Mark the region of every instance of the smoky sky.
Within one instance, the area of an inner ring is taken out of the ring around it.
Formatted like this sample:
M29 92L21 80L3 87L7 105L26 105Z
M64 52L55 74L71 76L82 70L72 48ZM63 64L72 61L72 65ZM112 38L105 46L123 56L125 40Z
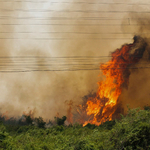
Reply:
M150 105L150 92L149 94L150 80L149 76L150 72L149 70L150 62L150 47L149 42L150 44L149 35L149 30L150 32L149 24L150 20L149 19L149 15L147 14L143 15L139 14L130 14L131 18L134 18L134 23L137 24L138 24L138 26L135 31L135 35L139 35L144 38L147 43L146 51L145 51L143 56L139 63L134 66L138 69L133 69L131 70L131 74L129 80L129 85L128 89L122 91L121 100L126 113L127 110L127 105L131 108L138 108L136 107L142 108L147 105Z
M148 8L144 5L137 5L143 2L141 1L136 2L132 0L127 1L123 0L120 5L118 1L102 1L100 2L96 0L88 1L84 0L84 1L79 0L67 1L63 0L59 1L46 1L43 3L39 1L38 2L31 0L31 2L19 2L15 1L1 2L0 7L0 32L0 56L8 57L13 66L13 56L21 57L22 56L37 56L39 57L44 56L42 62L45 56L52 57L93 56L108 56L110 53L123 44L132 42L132 38L135 33L140 33L144 31L148 32L149 29L142 28L134 26L134 22L139 24L142 23L134 20L140 16L130 14L129 11L148 11ZM0 89L1 93L0 100L1 106L0 108L2 113L8 111L8 115L13 116L22 115L23 111L26 111L36 109L36 116L40 116L51 119L59 112L60 115L66 115L67 111L67 107L65 103L66 100L72 100L74 104L80 104L82 101L82 97L90 91L96 91L98 87L97 82L102 78L99 70L88 71L82 70L80 71L71 71L31 72L9 73L0 73ZM127 93L127 99L134 85L134 76L131 75L131 79ZM136 76L140 83L142 79L140 77L142 73L139 72ZM37 68L41 67L37 57L35 61ZM109 60L109 56L107 59L103 60L99 59L99 64ZM145 71L147 82L148 80L148 72ZM5 61L1 60L4 67ZM146 93L148 98L148 89ZM6 68L1 68L2 69L8 69L6 65ZM19 67L23 69L23 65ZM134 5L127 5L129 4L136 4ZM122 101L126 104L125 100ZM46 66L45 69L49 69ZM138 91L141 89L137 89L137 93ZM148 86L148 82L147 84L146 89Z

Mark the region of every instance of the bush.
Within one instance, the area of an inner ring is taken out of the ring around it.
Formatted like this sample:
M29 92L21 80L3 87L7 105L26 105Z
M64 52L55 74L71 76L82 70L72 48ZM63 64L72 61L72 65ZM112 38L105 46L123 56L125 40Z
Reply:
M31 129L31 126L21 126L19 127L18 128L17 133L21 133L26 132Z
M94 124L92 124L88 123L85 127L89 128L90 129L95 129L97 126Z
M84 140L80 140L82 141L78 141L75 145L74 150L96 150L95 146L93 145L95 144L89 143L91 142Z
M113 121L108 121L104 122L101 126L100 124L100 127L104 127L106 129L111 130L116 123L114 119Z
M147 106L144 106L144 110L150 110L150 106L149 105L145 105Z
M129 111L126 117L122 118L122 120L118 121L114 127L110 131L108 135L108 140L107 140L104 142L107 149L114 150L114 149L118 150L123 149L135 149L140 150L144 149L145 150L150 149L150 111L141 110L137 109L132 109L134 110L129 110Z
M67 118L68 117L64 116L61 118L57 117L56 120L57 125L64 125L64 121L65 122Z
M150 111L137 109L133 109L128 111L127 115L122 117L120 120L108 121L99 126L89 124L83 128L81 124L75 124L72 126L64 126L64 122L66 118L65 116L61 118L57 118L57 125L50 128L44 129L45 123L41 117L33 119L37 122L38 127L31 125L22 126L16 125L18 126L12 125L3 125L3 123L0 123L0 149L16 149L14 150L23 149L38 149L49 150L53 149L58 150L133 150L131 149L140 150L150 150Z
M41 128L45 128L45 126L46 122L44 122L42 117L38 117L40 118L35 118L35 122L36 122L38 127Z
M24 115L24 116L26 120L27 125L31 125L33 121L33 120L30 115Z

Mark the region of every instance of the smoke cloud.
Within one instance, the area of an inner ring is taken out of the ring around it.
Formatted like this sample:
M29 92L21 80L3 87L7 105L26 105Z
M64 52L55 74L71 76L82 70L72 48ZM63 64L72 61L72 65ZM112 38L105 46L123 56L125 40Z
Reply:
M1 20L1 24L8 24L6 25L1 25L1 35L2 39L0 40L1 44L0 57L8 57L9 63L13 64L14 62L13 56L35 56L39 57L43 56L54 57L60 57L64 56L68 57L73 56L107 56L110 49L116 45L111 41L109 45L106 46L107 42L103 40L94 40L94 38L103 38L104 34L100 35L94 33L102 33L108 31L106 26L92 25L88 26L88 24L105 24L105 21L101 20L89 20L85 18L99 18L101 14L83 13L79 11L81 10L85 11L90 10L100 10L96 5L90 5L86 3L82 5L74 3L65 4L61 3L53 3L52 7L49 2L47 3L40 3L14 2L1 4L2 13L1 11L1 16L6 18ZM8 111L8 116L15 116L22 115L23 112L35 109L36 116L41 116L46 119L53 119L55 115L59 112L60 116L66 115L68 107L65 102L67 100L73 100L74 105L78 104L82 101L82 97L92 90L97 90L97 85L96 83L99 79L98 75L100 71L86 71L65 71L59 72L55 71L51 72L40 72L0 73L1 81L0 87L1 93L0 101L1 105L1 113ZM35 58L35 62L37 69L41 69L40 63L41 59ZM56 40L31 40L31 38L56 38ZM73 11L80 10L77 12L67 13L63 12L61 13L56 10L69 10ZM43 13L39 10L52 10L57 11L53 13L43 12ZM9 68L2 68L8 70L13 68L9 66ZM40 24L52 24L50 25L38 25ZM44 69L50 69L46 65ZM62 40L57 40L57 38L62 38ZM43 57L42 62L46 61ZM52 18L47 20L43 18ZM19 69L23 67L22 63ZM4 65L5 60L1 63ZM14 10L12 11L4 11L7 10ZM37 20L41 18L44 20ZM59 25L53 25L55 24L61 24ZM61 25L63 24L69 24L67 25ZM82 33L88 33L86 34L80 34ZM34 24L36 25L29 25Z
M124 13L113 13L113 11L129 11L133 8L125 4L121 7L118 5L111 5L115 2L110 1L106 4L97 4L97 0L93 0L91 4L84 1L78 4L75 0L69 3L62 3L65 1L55 1L52 3L47 2L43 3L13 2L3 3L0 7L4 10L0 12L2 16L8 16L7 19L0 20L0 24L25 24L23 25L0 25L0 31L9 33L1 33L0 46L0 56L9 57L9 61L13 63L12 56L36 56L61 57L68 56L66 57L77 56L107 56L114 50L122 44L131 42L134 33L143 33L148 31L148 28L138 27L125 26L124 24L129 25L129 21L131 23L131 15L129 20ZM82 103L82 97L90 91L96 91L98 87L96 83L101 79L100 71L83 71L64 71L60 72L56 71L50 72L0 73L0 87L1 95L0 100L1 106L0 108L2 113L8 111L8 115L13 116L22 115L23 111L26 111L36 109L36 116L41 116L45 119L53 119L55 115L59 112L60 116L66 115L68 107L65 102L67 100L72 100L74 105ZM144 68L144 71L139 69L138 73L134 71L133 72L130 77L129 86L128 90L124 90L122 97L122 101L123 105L130 104L132 107L131 99L137 104L141 105L141 101L145 98L145 105L148 101L148 95L149 71ZM35 61L38 69L41 69L40 63L41 59L36 58ZM108 57L107 59L98 61L101 63L108 61ZM5 9L15 9L12 11L5 11ZM32 40L35 38L41 38L41 40ZM106 14L99 11L108 11ZM4 38L19 38L17 39L6 39ZM48 38L53 39L54 40L43 40ZM42 62L47 62L43 57ZM147 84L142 83L143 78L146 83ZM46 65L44 69L49 69ZM137 82L142 85L137 86ZM138 16L134 16L134 18L138 18ZM139 94L143 92L143 96ZM127 36L126 32L130 33ZM141 24L144 22L137 22ZM132 91L137 93L133 94ZM48 20L44 18L50 18Z
M150 80L149 76L150 72L149 70L150 64L150 47L149 42L150 44L149 35L150 37L149 33L150 29L149 24L150 23L149 16L148 14L142 15L136 15L130 14L132 21L134 18L134 24L137 24L138 26L135 31L135 34L145 38L145 42L147 42L147 47L142 58L140 62L136 65L137 69L133 69L131 70L131 74L129 80L129 84L128 89L124 90L120 98L122 102L125 112L127 111L127 106L128 104L130 108L135 108L139 107L142 108L147 105L150 105L150 100L149 102L150 95L149 90Z

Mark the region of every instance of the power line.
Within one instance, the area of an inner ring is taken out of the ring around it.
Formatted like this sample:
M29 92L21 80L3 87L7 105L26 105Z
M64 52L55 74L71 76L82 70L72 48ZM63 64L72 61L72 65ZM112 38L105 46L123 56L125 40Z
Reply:
M21 72L19 73L24 72L46 72L61 71L88 71L92 70L90 71L95 70L101 70L103 69L96 68L93 68L89 69L47 69L39 70L41 69L27 70L0 70L1 73L18 73ZM129 67L126 69L149 69L150 67ZM125 69L123 68L107 68L110 69L116 69L114 70L119 69Z
M104 33L100 32L52 32L54 31L50 32L23 32L25 31L21 32L14 32L16 31L12 32L11 31L9 32L0 31L0 35L2 33L8 34L6 33L11 34L17 33L21 34L19 33L23 34L34 33L47 34L51 33L54 34L61 34L59 33L64 34L99 34L103 35L106 34L104 35L109 34L127 34L131 35L132 34L136 34L134 33L129 33L131 32L127 33L122 33L124 32L120 33L116 32L117 33L113 32L115 33L109 32ZM150 33L140 33L143 34L150 34Z
M129 20L147 20L147 18L115 18L101 17L21 17L7 16L0 16L0 19L30 19L45 20L123 20L123 19L128 21Z
M71 17L46 17L48 18L40 17L20 17L6 16L0 16L1 21L3 19L29 19L44 20L122 20L122 18L108 18L102 17L104 18L96 17L73 17L75 18ZM127 20L130 18L125 18Z
M47 58L54 59L59 58L57 59L62 58L71 58L69 59L76 58L98 58L109 57L113 57L111 56L63 56L57 57L43 56L0 56L0 60L2 58ZM138 57L137 54L136 57Z
M37 70L39 69L35 70L18 70L14 71L12 70L6 71L2 71L0 70L1 73L15 73L28 72L47 72L60 71L67 71L65 72L70 71L85 71L96 70L100 70L98 69L94 68L96 69L67 69L59 70L61 69L57 70L56 69L52 70Z
M37 72L64 71L72 71L99 70L105 70L99 68L100 64L101 61L107 58L111 58L111 56L67 56L57 57L39 56L1 56L0 59L0 72L4 73L31 72ZM116 67L109 67L106 69L129 69L150 68L150 63L148 62L144 62L139 64L142 66L136 67L131 67L130 65L135 64L131 62L124 62L116 64L120 66ZM129 65L128 67L120 67L125 64ZM136 55L135 56L131 56L136 58L141 57ZM106 65L108 64L106 63L105 63Z
M6 23L8 24L3 23L0 25L7 26L12 26L16 25L21 26L30 26L28 25L33 26L41 26L41 25L45 26L49 25L54 26L52 25L59 26L149 26L150 24L150 23L146 24L127 24L129 23L125 24L99 24L101 23L97 24L53 24L55 23L51 24L10 24Z
M23 9L11 9L13 10L9 9L0 9L0 11L7 11L5 12L14 11L31 12L73 12L88 13L150 13L150 11L127 11L129 10L123 11L115 11L117 10L111 11L107 11L103 10L105 11L97 10L42 10L34 9L36 10L28 9L29 10Z
M48 32L27 32L29 31L25 32L23 31L17 32L13 31L15 32L10 32L12 31L8 32L0 31L0 34L4 34L2 33L9 34L87 34L91 35L89 34L98 35L130 35L137 34L133 32L132 34L132 32L128 32L127 34L127 32L123 33L124 32L120 33L122 32L119 33L119 32L114 33L116 32L112 33L114 32L56 32L58 31L54 32L53 31L51 32L52 31ZM144 35L149 35L150 33L141 33L139 34L143 35L146 34Z
M7 56L1 56L0 59L0 63L30 63L34 62L36 64L41 64L43 62L44 64L51 63L51 64L55 63L59 64L66 63L64 64L69 63L68 65L74 65L74 63L85 62L83 63L87 62L87 65L92 65L91 64L91 63L89 64L89 62L96 63L94 62L98 62L98 63L102 61L102 60L106 60L107 58L107 60L111 58L119 58L118 56L114 57L110 56L77 56L55 57L38 56L9 56L11 57ZM118 64L132 64L132 62L125 62L119 63L118 61ZM143 56L139 56L136 55L131 57L135 58L140 58ZM145 62L141 64L147 64L147 62L145 63ZM122 56L119 57L122 58ZM85 64L80 64L83 65ZM80 65L79 63L78 65Z
M16 2L20 2L27 3L25 2L34 3L43 3L58 4L64 4L62 3L67 4L90 4L88 5L93 4L95 4L106 5L104 4L109 5L150 5L150 3L123 3L115 2L113 3L109 2L110 3L102 2L70 2L66 1L62 2L48 1L18 1L20 0L10 1L6 0L4 1L0 1L1 2L8 2L6 3L10 2L11 3Z
M82 65L98 65L103 62L101 61L106 61L107 58L107 61L109 61L107 57L105 58L82 58L72 59L68 57L69 58L60 58L54 59L56 58L51 59L43 58L26 58L18 57L17 59L11 58L1 58L0 61L0 66L4 66L8 65L12 66L12 64L17 66L18 65L33 65L31 66L35 65L37 66L39 65L43 66L54 65L66 65L70 66L79 65L77 66ZM130 61L132 62L128 61L130 62L123 62L119 63L118 61L118 65L127 64L134 64L134 62ZM142 62L144 63L139 63L142 64L150 64L149 62ZM134 58L141 58L141 56L137 57L136 55ZM109 64L110 66L110 62L108 62L108 66ZM107 62L104 63L107 65Z
M54 57L48 56L0 56L0 60L9 59L22 59L20 60L27 59L44 59L42 58L47 59L53 59L51 60L55 59L57 60L58 59L72 59L70 60L79 59L95 59L108 58L112 58L112 56L110 56L106 55L108 56L104 55L102 56L61 56L57 57L53 56ZM141 55L132 55L132 57L136 58L143 57ZM115 56L118 58L119 58L119 56ZM121 56L120 56L121 58L123 57Z
M44 64L33 63L35 64L29 63L21 63L15 64L17 63L12 64L8 63L10 64L6 63L0 64L0 67L5 67L9 68L10 67L12 68L17 67L21 67L19 66L24 67L30 67L34 68L38 67L36 68L41 67L56 67L60 68L65 67L85 67L83 68L88 67L93 67L95 66L99 68L100 64L101 63L97 63L89 64L91 63L85 64L78 64L79 62L77 64L77 62L73 64L69 64L63 63L65 64L61 63L53 63L49 64L45 63L46 64L42 63ZM122 64L118 64L121 65L131 65L135 63L120 63ZM149 63L140 63L143 65L150 65Z
M128 40L132 38L0 38L2 40L38 40L45 41L50 40L55 41L60 40L64 41L65 40L115 40L115 39L119 40L123 40L128 39Z

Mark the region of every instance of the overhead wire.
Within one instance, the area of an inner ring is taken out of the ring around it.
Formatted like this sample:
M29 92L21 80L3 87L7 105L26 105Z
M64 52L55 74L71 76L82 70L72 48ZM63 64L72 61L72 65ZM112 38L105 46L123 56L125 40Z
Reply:
M35 19L40 20L38 19L45 20L123 20L121 19L128 20L145 20L148 18L129 18L131 17L125 18L118 18L120 17L115 18L101 17L37 17L39 16L31 17L22 17L8 16L0 16L1 21L3 19Z
M106 34L104 35L109 34L135 34L130 32L129 33L125 33L121 32L123 33L119 32L121 33L117 32L119 33L115 32L117 33L113 32L115 33L109 32L105 32L107 33L101 32L59 32L55 31L57 32L52 31L44 32L35 32L31 31L33 32L27 32L29 31L25 32L24 31L22 32L23 31L19 32L14 31L14 32L9 31L5 32L6 31L0 31L0 33L10 33L8 34L13 33L19 33L24 34L28 33L26 34L30 33L34 33L47 34L51 33L54 34L60 34L58 33L65 34ZM140 33L143 34L150 34L150 33Z
M59 41L57 40L62 41L68 40L66 41L70 40L68 41L75 40L116 40L114 39L121 40L126 40L124 39L129 40L132 38L90 38L86 37L88 38L0 38L2 40L33 40L48 41Z
M25 1L13 0L10 1L6 0L1 0L0 2L8 2L6 3L11 2L11 3L14 2L29 3L27 2L32 3L43 3L58 4L64 4L62 3L67 4L99 4L106 5L104 4L109 5L107 4L112 5L150 5L150 3L137 3L139 4L135 3L130 3L116 2L91 2L93 1L89 2L91 1L85 1L87 2L83 1L79 2L78 0L78 2L62 1L57 2L55 1L46 1L40 0L42 1L24 0Z
M10 73L19 72L35 72L40 71L44 72L51 71L73 71L92 70L101 70L99 67L102 60L104 61L110 57L112 56L88 57L83 56L61 57L48 57L26 56L12 56L10 57L0 57L0 68L4 69L0 71L1 72L6 72ZM60 13L64 12L71 13L69 12L90 13L123 13L130 12L128 11L105 11L85 10L87 11L79 10L47 10L35 9L37 10L29 9L1 9L1 11L8 12L14 11L27 12L62 12ZM68 26L120 26L120 24L67 24L61 24L57 23L49 24L13 24L3 23L0 25L5 26L11 26L15 25L19 26L26 25L49 25ZM111 40L118 39L122 40L127 39L132 39L130 38L90 38L86 37L88 38L27 38L28 41L29 40L74 40L78 39L82 40L86 39L99 40ZM38 3L42 2L59 3L73 3L71 2L64 2L42 1L10 1L13 2L31 2ZM21 40L25 40L26 38L14 38L16 37L10 38L9 37L5 38L1 37L0 39ZM150 13L149 11L143 11L139 12L135 11L130 11L132 13ZM123 24L121 25L130 26L138 26L138 24L132 24L126 23L128 24ZM102 34L100 33L83 33L75 32L73 33L82 34ZM86 3L87 4L94 4L91 2L76 2L76 4ZM10 19L9 16L0 16L1 18L0 19ZM83 18L86 20L86 19L93 20L93 19L100 20L100 18ZM63 18L54 17L50 19L63 19ZM117 67L119 68L108 68L111 69L124 69L121 67ZM149 66L145 67L138 67L141 68L150 68ZM137 69L137 67L131 67L129 68L136 69ZM6 1L0 1L1 2L8 2L8 0L4 0ZM71 59L71 62L66 60L67 59ZM9 32L7 31L7 33L15 33L15 32ZM114 3L107 3L107 4L111 4L114 5ZM123 3L115 3L116 4L125 4ZM22 19L20 18L14 17L16 18L14 19ZM97 3L100 4L106 4L106 3ZM65 62L60 60L65 59ZM6 33L6 32L2 31L4 32L0 32L1 33ZM63 33L61 32L54 32L57 33ZM113 18L111 19L107 19L109 20L113 20ZM39 59L44 59L43 61ZM67 18L63 17L65 18L64 19L69 19ZM17 33L22 33L20 32L16 32ZM32 33L30 32L25 32L28 33ZM51 32L46 32L49 33L53 33ZM65 33L69 33L67 32L62 32ZM109 33L112 34L116 34L114 33ZM97 60L92 60L92 59L96 59ZM26 68L21 68L21 67L25 67ZM148 62L147 65L149 65ZM43 33L45 32L40 32ZM47 68L50 67L52 68Z
M98 70L103 70L99 68L93 68L87 69L83 68L85 69L45 69L41 70L43 69L39 69L25 70L0 70L1 73L12 73L27 72L45 72L60 71L83 71ZM150 67L144 67L146 66L142 67L131 67L127 69L149 69ZM108 68L111 69L124 69L122 68Z
M0 60L0 72L31 72L40 71L38 72L45 71L73 71L92 70L102 70L100 67L100 63L102 63L102 59L104 61L112 56L79 56L61 57L56 57L34 56L12 56L10 57L1 57ZM127 68L134 69L143 68L150 68L150 64L147 62L139 64L144 66L133 67L129 66L125 68ZM106 69L124 69L124 67L109 67ZM129 63L123 62L125 63L118 63L121 65L127 64L131 66L132 62L127 62ZM134 56L137 57L137 58L142 56Z
M48 26L46 25L57 26L121 26L119 25L126 26L149 26L150 24L150 23L146 24L127 24L129 23L123 24L99 24L101 23L97 24L57 24L59 23L55 24L54 23L46 24L15 24L1 23L1 26L15 26L13 25L22 26L42 26L40 25L45 26L45 25Z
M114 10L110 11L100 10L40 10L36 9L32 10L33 9L0 9L0 11L1 11L5 12L3 11L9 12L13 11L14 13L14 11L29 12L62 12L60 13L64 12L68 12L66 13L70 12L74 12L87 13L150 13L150 11L133 11L125 10L127 11L122 10L124 11Z

